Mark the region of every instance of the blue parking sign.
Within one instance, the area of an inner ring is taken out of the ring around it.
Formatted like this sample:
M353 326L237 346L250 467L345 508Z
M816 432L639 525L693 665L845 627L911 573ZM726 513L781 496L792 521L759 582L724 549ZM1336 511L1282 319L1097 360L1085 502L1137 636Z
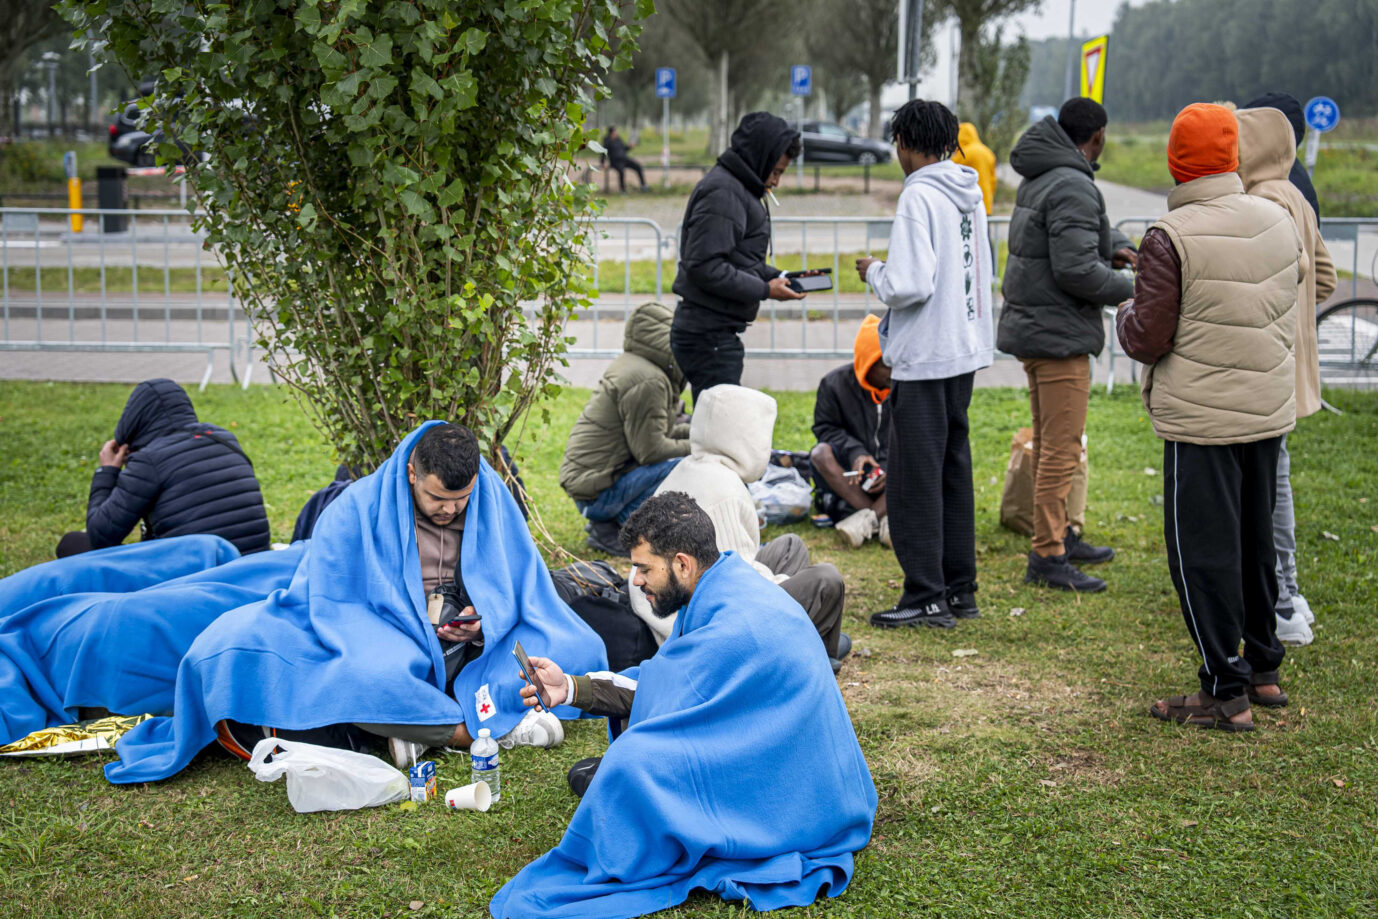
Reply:
M1340 109L1333 99L1323 96L1317 96L1307 102L1304 111L1305 120L1308 126L1320 133L1325 133L1335 128L1340 118Z
M656 98L675 98L677 94L677 76L675 68L657 68L655 79Z
M811 96L811 65L793 65L790 72L791 94L798 96Z

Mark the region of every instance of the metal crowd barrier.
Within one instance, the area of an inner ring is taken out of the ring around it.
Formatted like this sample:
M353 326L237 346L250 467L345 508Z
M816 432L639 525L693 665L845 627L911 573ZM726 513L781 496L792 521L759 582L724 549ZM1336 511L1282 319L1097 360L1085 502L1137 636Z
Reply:
M254 334L250 320L231 289L209 290L203 277L203 266L220 265L185 210L121 210L0 207L0 351L143 353L204 353L207 361L202 386L212 378L216 352L226 352L232 379L247 386L254 356ZM772 258L809 267L832 267L835 290L791 302L767 301L747 339L747 354L754 359L847 359L855 328L866 314L884 309L871 292L841 293L840 282L853 271L852 258L887 250L891 224L890 217L797 217L776 214L772 223ZM609 358L621 353L624 320L635 306L650 299L673 303L667 268L677 261L678 233L667 233L654 220L638 218L596 218L589 252L594 284L603 293L571 320L572 330L580 342L567 353L572 358ZM1326 218L1321 227L1353 296L1378 259L1378 218ZM997 272L991 279L997 320L1001 306L999 256L1008 239L1009 217L990 217L987 227ZM1113 388L1117 362L1125 358L1113 333L1113 307L1108 306L1106 389ZM1154 216L1121 219L1115 226L1133 238L1140 237ZM70 221L76 215L85 220L85 232L71 232ZM181 291L173 292L173 271L181 273ZM127 225L117 233L100 231L121 222ZM163 282L148 290L149 273Z

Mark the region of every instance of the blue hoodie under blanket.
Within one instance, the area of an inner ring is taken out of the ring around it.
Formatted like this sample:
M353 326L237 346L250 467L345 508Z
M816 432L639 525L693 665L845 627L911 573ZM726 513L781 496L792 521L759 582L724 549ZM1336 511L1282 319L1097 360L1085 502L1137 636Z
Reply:
M323 513L289 586L217 620L190 648L177 671L173 716L144 721L116 744L120 762L106 765L106 777L116 784L158 780L179 772L214 736L214 725L220 718L297 730L340 723L465 724L472 736L487 727L496 738L510 731L526 713L518 693L523 682L511 650L518 639L529 654L567 660L576 671L606 668L603 642L559 597L517 505L497 473L483 461L467 510L460 560L465 586L482 620L484 651L455 678L453 698L444 692L445 674L440 644L426 615L407 464L412 448L430 422L412 432L376 472L350 485ZM579 713L566 707L555 713L571 719Z

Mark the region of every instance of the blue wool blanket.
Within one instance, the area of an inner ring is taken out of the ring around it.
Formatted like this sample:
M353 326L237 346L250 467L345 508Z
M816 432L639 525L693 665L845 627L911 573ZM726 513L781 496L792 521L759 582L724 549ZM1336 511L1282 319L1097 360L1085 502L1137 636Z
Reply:
M837 896L846 888L853 870L853 853L868 844L877 803L874 786L818 635L801 607L733 553L726 553L700 579L672 633L653 658L623 675L639 680L627 730L609 748L559 845L524 868L490 902L493 919L622 919L674 907L698 887L760 910L806 905L820 895Z
M121 762L106 765L106 777L116 784L158 780L179 772L214 736L214 724L222 719L295 730L341 723L465 724L473 737L485 727L497 738L511 730L525 713L519 694L523 682L511 650L518 639L530 654L568 659L573 667L594 670L607 665L600 638L560 599L516 503L498 474L484 461L467 508L460 560L465 586L482 621L483 651L455 678L453 698L444 692L445 676L441 646L426 615L407 464L414 445L430 422L411 433L376 472L355 482L324 510L289 587L221 618L195 641L178 668L173 716L148 720L127 733L115 747ZM577 711L567 708L556 714L576 718Z
M171 713L173 706L173 688L179 662L198 635L219 616L236 607L258 600L288 583L301 556L301 545L282 552L264 552L242 558L232 544L215 536L186 536L113 547L39 565L0 581L0 746L45 727L76 721L78 706L103 707L120 714Z

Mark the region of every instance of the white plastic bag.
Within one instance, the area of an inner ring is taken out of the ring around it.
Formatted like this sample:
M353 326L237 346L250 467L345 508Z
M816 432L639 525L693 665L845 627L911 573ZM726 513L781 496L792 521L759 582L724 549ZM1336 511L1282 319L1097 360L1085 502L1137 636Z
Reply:
M808 515L812 505L812 489L796 469L770 464L760 480L750 483L748 487L758 512L768 525L786 524L797 521Z
M298 814L329 810L351 810L387 804L410 797L409 781L406 775L374 756L302 742L270 737L259 741L254 747L248 767L261 782L272 782L285 775L289 801Z

